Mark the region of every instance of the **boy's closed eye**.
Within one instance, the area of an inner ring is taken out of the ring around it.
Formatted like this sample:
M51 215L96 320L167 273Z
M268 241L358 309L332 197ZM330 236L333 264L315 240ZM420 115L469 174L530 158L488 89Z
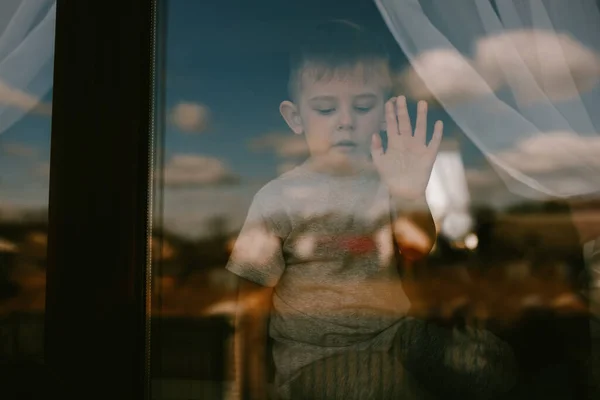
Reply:
M356 98L353 104L354 109L359 112L363 113L367 113L373 109L377 105L378 97L372 94L362 94Z
M311 108L316 112L323 115L333 114L336 110L336 104L335 102L328 99L327 100L321 99L313 99L313 101L311 101Z
M363 113L367 113L373 109L373 105L359 105L361 106L357 106L353 107L359 112Z
M324 115L328 115L332 114L337 110L334 108L317 108L316 110L319 114Z
M318 107L314 109L320 114L325 115L333 114L336 110L336 107ZM357 105L353 108L358 112L363 113L367 113L371 111L374 107L373 105Z

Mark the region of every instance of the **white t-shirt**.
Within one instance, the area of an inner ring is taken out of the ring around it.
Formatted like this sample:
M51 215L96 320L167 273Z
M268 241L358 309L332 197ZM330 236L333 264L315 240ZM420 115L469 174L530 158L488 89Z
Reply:
M389 193L376 174L366 173L354 176L335 176L316 172L303 165L268 183L256 194L243 227L235 244L227 269L244 278L264 286L274 287L273 306L269 330L274 342L273 354L278 382L284 386L299 369L317 360L340 352L370 348L387 349L391 344L398 323L407 313L410 303L402 289L394 258L390 216Z

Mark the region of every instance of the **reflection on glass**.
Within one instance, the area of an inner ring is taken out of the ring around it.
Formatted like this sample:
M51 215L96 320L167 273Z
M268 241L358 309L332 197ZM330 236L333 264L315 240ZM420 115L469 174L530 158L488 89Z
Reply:
M45 288L46 284L47 221L51 116L51 97L54 43L55 2L47 0L32 2L20 0L11 0L0 3L0 398L26 398L39 396L40 387L31 384L43 377Z
M422 394L431 390L442 398L467 389L475 395L525 396L549 390L545 383L550 378L565 394L582 390L589 347L589 292L586 287L595 254L593 242L598 235L596 199L523 198L511 191L479 149L457 125L425 83L418 89L413 85L417 75L373 2L365 0L344 1L327 11L317 2L287 3L265 0L260 6L239 4L236 9L214 5L169 2L164 112L166 116L161 216L155 223L152 357L153 395L156 399L266 397L274 393L285 396L315 385L331 397L348 390L372 388L378 399L396 393ZM388 97L408 94L408 113L415 128L418 99L428 99L428 143L436 120L444 121L444 140L426 185L426 203L404 202L409 211L395 209L391 186L370 156L372 148L393 148L384 106ZM364 81L350 73L336 75L326 62L316 64L312 81L290 82L289 53L306 38L316 21L340 18L351 21L380 36L391 54L390 79L370 79L382 72L375 66L361 70ZM457 77L442 100L457 104L478 93ZM549 157L538 148L511 156L516 163L538 165L529 155ZM339 348L380 346L378 353L344 353ZM360 170L352 179L331 178L332 164L336 173ZM429 351L430 336L438 337L445 347ZM383 143L371 142L371 134L382 130ZM440 382L431 382L431 369L440 371ZM349 377L351 389L336 384L343 377ZM415 347L398 345L409 336ZM367 95L354 97L354 91L367 88ZM376 365L359 373L352 367ZM333 142L331 157L321 157ZM371 96L383 87L390 92ZM502 367L493 373L490 365Z

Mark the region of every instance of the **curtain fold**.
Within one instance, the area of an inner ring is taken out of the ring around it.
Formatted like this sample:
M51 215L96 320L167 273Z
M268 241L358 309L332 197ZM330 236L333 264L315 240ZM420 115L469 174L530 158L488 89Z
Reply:
M0 6L0 135L17 122L26 114L31 112L47 115L51 114L51 106L49 102L44 102L44 96L48 96L53 84L53 65L56 0L2 0Z
M567 2L556 0L374 0L385 22L410 62L410 67L398 77L409 98L433 100L441 105L461 130L485 155L511 192L530 198L571 197L600 192L600 115L596 111L600 101L600 14L595 0L575 0Z

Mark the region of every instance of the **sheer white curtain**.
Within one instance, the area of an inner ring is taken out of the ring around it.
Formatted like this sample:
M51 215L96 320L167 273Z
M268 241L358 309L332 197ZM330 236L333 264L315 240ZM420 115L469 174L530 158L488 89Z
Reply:
M0 0L0 135L28 113L32 112L50 115L51 111L51 105L40 100L51 91L53 80L53 64L55 21L55 0Z
M483 152L511 191L519 195L536 198L580 196L600 191L600 85L600 14L596 0L375 0L387 25L410 62L410 68L398 76L404 90L413 98L434 100L443 107L458 126Z

